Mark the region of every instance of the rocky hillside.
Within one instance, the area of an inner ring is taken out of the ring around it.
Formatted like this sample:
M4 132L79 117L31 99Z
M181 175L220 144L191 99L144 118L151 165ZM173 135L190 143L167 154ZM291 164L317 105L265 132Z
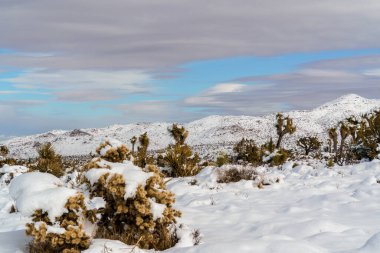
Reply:
M20 158L26 158L36 156L36 150L42 143L51 142L59 153L64 156L81 155L87 155L94 151L96 147L104 138L113 138L121 140L130 146L129 140L133 136L147 132L151 140L150 149L155 150L162 149L171 142L167 129L172 123L138 123L125 125L115 125L104 128L78 129L70 131L56 130L41 134L16 138L3 142L9 147L11 154ZM275 113L264 117L242 116L211 116L185 124L190 133L188 141L202 156L213 156L222 150L230 152L233 144L244 137L254 139L258 143L262 143L275 136L274 124L275 120ZM307 135L316 135L322 138L326 138L326 130L330 127L336 125L339 121L352 115L359 116L380 107L380 100L368 99L353 94L342 97L309 111L294 111L283 113L294 119L297 130L295 134L284 141L287 146L292 146L299 137Z

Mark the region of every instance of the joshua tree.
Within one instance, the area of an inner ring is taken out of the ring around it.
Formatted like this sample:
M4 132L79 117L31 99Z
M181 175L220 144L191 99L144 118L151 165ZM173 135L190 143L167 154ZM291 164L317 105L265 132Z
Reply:
M318 139L317 137L302 137L297 141L297 145L304 149L305 151L305 155L309 155L311 151L312 152L320 149L321 143Z
M134 136L130 139L130 141L132 145L132 154L134 154L134 150L135 144L137 140L137 138L138 137Z
M333 153L336 153L337 152L338 138L337 129L335 128L330 128L328 132L329 138L331 141L333 145Z
M293 121L291 118L287 117L284 118L282 114L280 113L279 112L276 116L277 122L275 126L276 126L277 136L278 134L278 140L276 146L277 150L278 149L280 148L283 137L287 134L292 134L296 131L296 127L293 125Z

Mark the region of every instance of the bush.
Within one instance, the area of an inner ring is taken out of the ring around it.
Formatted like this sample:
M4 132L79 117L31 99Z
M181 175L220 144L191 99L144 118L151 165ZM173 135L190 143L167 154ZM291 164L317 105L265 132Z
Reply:
M242 180L254 180L256 179L258 174L257 173L253 168L249 169L245 169L233 167L228 169L218 171L218 176L217 183L225 183L238 182Z
M33 222L26 225L26 234L35 238L29 245L29 253L35 253L48 252L79 253L83 250L89 248L91 240L89 235L86 234L84 230L84 221L82 215L85 213L86 209L84 202L84 198L82 193L68 199L65 207L67 211L54 221L51 221L48 217L48 213L39 209L35 211L32 217ZM60 228L55 228L57 223Z
M304 149L305 153L306 156L310 154L312 152L317 151L319 150L321 146L321 142L319 141L317 137L302 137L297 141L297 145L303 149Z
M185 143L188 133L183 127L179 127L175 124L173 124L172 128L168 129L169 132L175 141L174 145L172 144L167 147L165 157L165 163L172 169L171 176L178 177L194 176L194 175L198 174L201 168L198 164L200 160L198 154L194 154L189 146Z
M10 194L15 202L15 208L24 216L32 218L32 221L26 225L26 233L34 239L29 245L29 251L33 253L41 252L45 252L49 253L54 252L77 253L88 248L90 244L90 235L84 231L90 231L91 227L85 227L85 223L88 225L86 217L87 211L84 199L84 195L73 189L62 187L62 181L56 177L47 173L34 172L23 174L12 180L9 188Z
M141 248L146 249L164 250L173 246L178 240L175 233L175 228L176 218L180 216L180 212L171 207L175 201L174 194L167 190L164 181L163 176L159 171L157 167L153 165L149 165L144 169L138 167L127 161L122 165L117 165L98 160L97 167L86 172L84 176L86 181L89 186L91 197L103 197L106 203L105 208L97 211L101 214L98 225L97 237L103 238L120 240L129 245L136 245Z
M247 139L243 138L242 140L235 145L233 149L235 153L237 153L236 159L239 161L242 161L250 163L254 165L255 166L262 164L262 150L258 147L256 145L254 141L254 140Z
M285 163L291 154L289 150L281 149L277 149L270 153L268 152L270 151L266 151L264 157L263 156L263 160L265 163L269 163L272 166L279 166Z
M0 145L0 157L1 155L4 159L9 153L9 150L7 146L3 145Z
M101 143L99 147L96 150L97 154L100 155L101 158L106 160L110 162L118 162L120 163L127 159L130 159L130 153L126 146L122 143L116 140L106 140L105 142Z
M230 161L229 157L226 153L223 153L219 154L219 155L216 160L216 164L219 168L220 167L228 163L230 163Z
M43 145L42 145L40 149L38 150L38 154L39 156L37 160L37 164L35 166L31 166L31 170L34 171L38 171L52 174L55 176L59 177L63 176L65 171L64 168L62 161L61 156L57 155L55 152L51 143L47 143Z

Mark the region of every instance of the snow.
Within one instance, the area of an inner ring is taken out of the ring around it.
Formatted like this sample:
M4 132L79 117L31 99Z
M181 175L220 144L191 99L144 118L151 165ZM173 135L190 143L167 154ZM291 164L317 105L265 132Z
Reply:
M104 140L103 143L108 143L108 145L107 145L100 150L100 152L99 152L101 156L105 156L109 150L113 148L117 148L123 146L124 144L118 140L110 138L108 138Z
M151 212L153 216L153 220L156 220L163 217L164 212L166 208L166 205L157 203L157 202L151 199L149 199L150 206L151 208Z
M146 181L153 175L153 173L144 171L139 167L135 166L132 162L126 161L123 163L113 163L102 160L98 164L101 166L110 167L110 169L102 169L97 168L91 169L85 173L85 177L89 180L91 185L94 185L99 179L103 175L109 173L110 177L109 178L113 175L117 174L122 175L125 183L125 191L124 200L135 196L136 191L139 185L144 186L146 185Z
M77 190L62 187L62 182L57 178L51 174L36 172L32 172L21 175L12 180L10 187L10 195L15 202L16 208L23 216L31 217L35 211L40 209L44 211L48 212L48 217L50 221L55 222L56 218L62 215L66 211L65 206L69 198L74 196L77 194Z
M167 184L168 188L176 194L176 202L174 207L182 212L183 216L178 220L178 224L187 224L179 233L181 240L175 247L164 251L169 253L204 252L253 252L257 253L276 252L300 252L373 253L380 252L380 203L378 199L380 195L380 160L347 166L328 168L317 162L312 160L285 163L280 169L262 167L256 168L260 175L269 178L283 178L280 182L259 189L253 181L242 181L235 183L217 184L218 170L227 170L228 166L220 168L208 167L194 178L174 178ZM2 244L2 252L7 253L21 251L28 240L20 231L28 220L22 213L14 213L0 212L0 240ZM111 252L130 252L133 247L117 241L95 239L87 253L104 253L105 246ZM27 173L14 179L10 186L12 196L22 196L25 187L14 187L14 181L25 185ZM5 206L11 201L8 192L8 186L1 186L0 191L0 205ZM58 178L48 184L43 177L39 175L45 186L40 188L37 193L51 188L60 189ZM201 231L201 243L196 246L189 246L194 242L191 234L194 229ZM129 164L119 164L116 168L110 169L125 168ZM135 248L135 252L153 252ZM154 207L157 216L163 211ZM189 184L195 179L197 184Z

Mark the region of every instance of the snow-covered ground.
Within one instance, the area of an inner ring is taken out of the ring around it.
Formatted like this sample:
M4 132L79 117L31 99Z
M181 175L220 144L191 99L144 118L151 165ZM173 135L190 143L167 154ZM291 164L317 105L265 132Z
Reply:
M104 128L78 129L70 131L56 130L47 133L15 138L2 142L8 146L12 156L22 158L29 158L37 155L36 149L43 143L51 142L57 152L64 156L77 155L87 155L94 151L100 142L106 138L115 138L126 144L131 149L130 138L147 132L150 139L150 149L155 150L165 148L172 140L167 130L171 123L137 123L139 124L115 125ZM274 125L275 121L275 113L264 117L244 116L211 116L185 124L185 128L189 131L188 143L203 157L210 156L214 157L221 151L229 153L232 149L232 145L244 137L254 139L259 145L276 136ZM327 139L327 129L335 125L340 121L352 115L358 116L380 108L380 100L364 98L353 94L341 97L309 111L293 111L284 113L294 119L297 130L294 135L285 137L284 142L287 146L293 148L297 139L309 135L317 136L322 140Z
M352 166L326 168L315 163L297 165L292 163L287 163L280 169L258 168L267 180L280 178L279 182L259 189L254 181L241 181L236 183L220 184L216 182L218 168L206 167L196 178L184 178L174 179L168 183L169 189L175 193L177 200L175 207L183 212L183 216L179 222L185 224L192 229L199 229L202 237L200 245L189 247L175 247L164 251L169 253L176 252L253 252L257 253L264 252L294 253L353 252L358 253L371 252L375 253L380 251L380 160L373 161ZM8 213L12 203L8 187L4 183L0 189L0 252L5 253L26 252L24 248L29 239L24 235L24 224L29 220L18 213ZM131 252L133 247L115 241L95 240L87 253L118 252ZM133 252L147 252L135 248Z

